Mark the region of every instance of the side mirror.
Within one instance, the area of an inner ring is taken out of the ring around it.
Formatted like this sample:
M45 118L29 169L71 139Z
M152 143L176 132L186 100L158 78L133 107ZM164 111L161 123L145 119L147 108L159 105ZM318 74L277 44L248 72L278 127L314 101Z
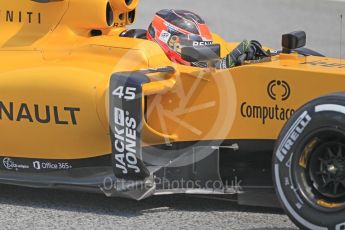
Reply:
M209 61L220 58L220 45L218 44L211 44L213 45L199 46L193 46L183 47L181 51L181 55L183 59L189 62L198 62Z
M304 47L306 44L306 33L303 31L295 31L297 32L293 32L286 34L285 33L282 37L282 41L283 53L291 53L292 50Z

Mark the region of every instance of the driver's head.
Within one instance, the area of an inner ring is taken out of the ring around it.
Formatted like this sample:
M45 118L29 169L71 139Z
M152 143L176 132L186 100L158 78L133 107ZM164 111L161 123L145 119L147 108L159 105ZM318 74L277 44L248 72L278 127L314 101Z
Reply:
M213 43L212 35L206 23L201 17L194 13L189 11L181 10L168 10L162 10L157 12L152 22L149 27L147 35L148 39L155 42L159 44L171 61L186 65L190 65L192 64L184 60L181 55L181 51L182 47L187 46L199 46L208 45Z

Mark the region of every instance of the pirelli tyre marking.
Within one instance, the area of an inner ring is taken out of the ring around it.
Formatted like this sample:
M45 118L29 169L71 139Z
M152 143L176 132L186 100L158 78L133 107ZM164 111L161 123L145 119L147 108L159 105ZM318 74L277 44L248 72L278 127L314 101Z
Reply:
M308 112L309 111L304 111L299 117L296 121L291 127L285 136L278 148L276 154L277 159L281 162L283 162L288 152L292 147L308 125L312 119ZM306 220L299 215L290 204L286 197L282 187L282 182L280 176L280 168L279 164L275 164L274 167L276 185L276 189L285 207L288 211L298 222L304 226L309 229L318 230L327 230L327 228L325 227L315 225ZM290 182L285 184L286 186L290 186L296 196L296 192L291 180L291 168L289 168L290 174ZM295 204L299 209L302 208L301 205ZM290 158L287 163L289 167ZM295 197L300 200L299 196Z
M280 173L279 168L279 164L276 164L275 167L275 178L276 182L277 190L284 205L291 215L300 223L306 227L310 229L317 230L328 230L326 229L328 228L315 225L309 222L300 216L294 209L287 200L282 188L281 182L279 177Z
M345 222L340 224L339 223L336 227L336 230L341 230L345 229Z
M286 135L278 148L277 154L276 155L280 162L282 162L287 154L306 127L310 122L311 118L307 111L305 111L297 120L293 125Z
M319 98L304 106L292 119L283 130L283 134L279 139L276 149L274 162L275 184L277 193L284 207L291 218L296 224L302 228L311 229L329 229L338 230L345 229L344 214L344 210L345 204L344 200L345 188L342 184L344 179L344 153L345 127L344 123L345 111L345 93L340 93Z
M315 111L316 113L321 112L330 111L337 112L345 114L345 106L338 105L334 104L322 104L324 105L319 105L315 107Z

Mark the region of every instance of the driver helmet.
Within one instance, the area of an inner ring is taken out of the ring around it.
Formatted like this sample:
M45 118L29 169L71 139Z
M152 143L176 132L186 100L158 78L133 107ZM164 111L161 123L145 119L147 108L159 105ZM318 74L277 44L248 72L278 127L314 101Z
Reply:
M148 39L157 43L163 50L171 61L185 65L190 65L194 64L182 59L181 52L182 48L188 46L202 46L209 45L213 43L212 35L208 26L202 18L193 12L182 10L165 9L157 12L153 20L148 29L147 36Z

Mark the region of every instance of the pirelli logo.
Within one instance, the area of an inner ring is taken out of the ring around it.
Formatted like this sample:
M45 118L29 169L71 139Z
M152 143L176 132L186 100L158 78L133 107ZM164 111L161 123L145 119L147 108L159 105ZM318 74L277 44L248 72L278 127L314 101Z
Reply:
M307 126L308 126L312 119L308 112L306 111L302 113L295 123L292 126L282 141L279 147L278 148L277 157L280 162L284 162L283 161L288 153L292 148Z

